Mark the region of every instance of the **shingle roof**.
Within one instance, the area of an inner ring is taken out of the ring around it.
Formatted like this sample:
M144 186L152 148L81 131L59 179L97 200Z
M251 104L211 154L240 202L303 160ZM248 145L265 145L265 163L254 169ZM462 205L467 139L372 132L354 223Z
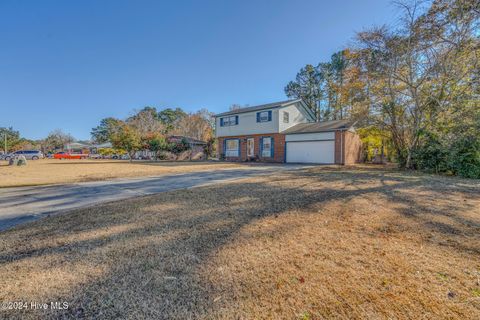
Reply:
M182 141L180 140L185 139L188 143L193 144L202 145L206 145L207 143L207 142L193 138L185 136L173 135L168 137L168 140L173 141Z
M332 131L344 129L349 129L353 125L352 121L348 120L332 120L330 121L317 122L303 123L297 124L282 132L284 134L306 133L323 132L328 131Z
M249 107L242 108L214 115L216 116L216 117L248 112L276 108L281 107L295 103L301 101L301 99L295 99L293 100L289 100L271 103L260 105Z

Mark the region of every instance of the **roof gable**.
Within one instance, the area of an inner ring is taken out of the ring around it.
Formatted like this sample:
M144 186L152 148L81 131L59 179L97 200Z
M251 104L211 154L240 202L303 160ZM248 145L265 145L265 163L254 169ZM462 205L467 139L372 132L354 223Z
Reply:
M204 141L196 139L191 137L176 135L171 135L173 136L169 136L168 139L171 142L180 142L184 139L187 143L192 144L204 145L208 144Z
M313 121L316 121L316 117L314 113L307 105L302 99L299 99L300 104L302 105L304 109L310 116Z

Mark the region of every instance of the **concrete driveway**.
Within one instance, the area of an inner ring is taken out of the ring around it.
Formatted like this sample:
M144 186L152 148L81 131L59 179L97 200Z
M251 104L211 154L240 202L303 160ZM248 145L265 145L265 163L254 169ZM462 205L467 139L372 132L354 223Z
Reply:
M156 177L119 179L105 181L32 187L0 188L0 231L21 223L32 221L51 214L66 210L94 205L99 203L113 201L168 191L225 182L250 177L275 173L281 170L295 170L307 167L302 165L261 165L257 166L248 166L243 168L225 169L210 171L194 172Z

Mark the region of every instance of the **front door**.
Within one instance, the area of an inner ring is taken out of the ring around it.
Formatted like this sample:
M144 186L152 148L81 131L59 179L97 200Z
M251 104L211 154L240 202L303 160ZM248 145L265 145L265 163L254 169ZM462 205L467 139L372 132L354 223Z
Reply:
M254 138L248 138L247 141L247 157L254 157Z

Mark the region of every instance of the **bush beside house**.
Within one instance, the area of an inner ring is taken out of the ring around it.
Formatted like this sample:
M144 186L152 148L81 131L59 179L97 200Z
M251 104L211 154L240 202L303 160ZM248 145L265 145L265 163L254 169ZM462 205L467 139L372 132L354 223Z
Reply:
M453 175L457 175L468 178L480 178L480 137L476 135L454 136L450 139L443 139L438 135L428 132L423 135L420 143L414 154L413 159L416 168L422 170L433 173L439 173Z

